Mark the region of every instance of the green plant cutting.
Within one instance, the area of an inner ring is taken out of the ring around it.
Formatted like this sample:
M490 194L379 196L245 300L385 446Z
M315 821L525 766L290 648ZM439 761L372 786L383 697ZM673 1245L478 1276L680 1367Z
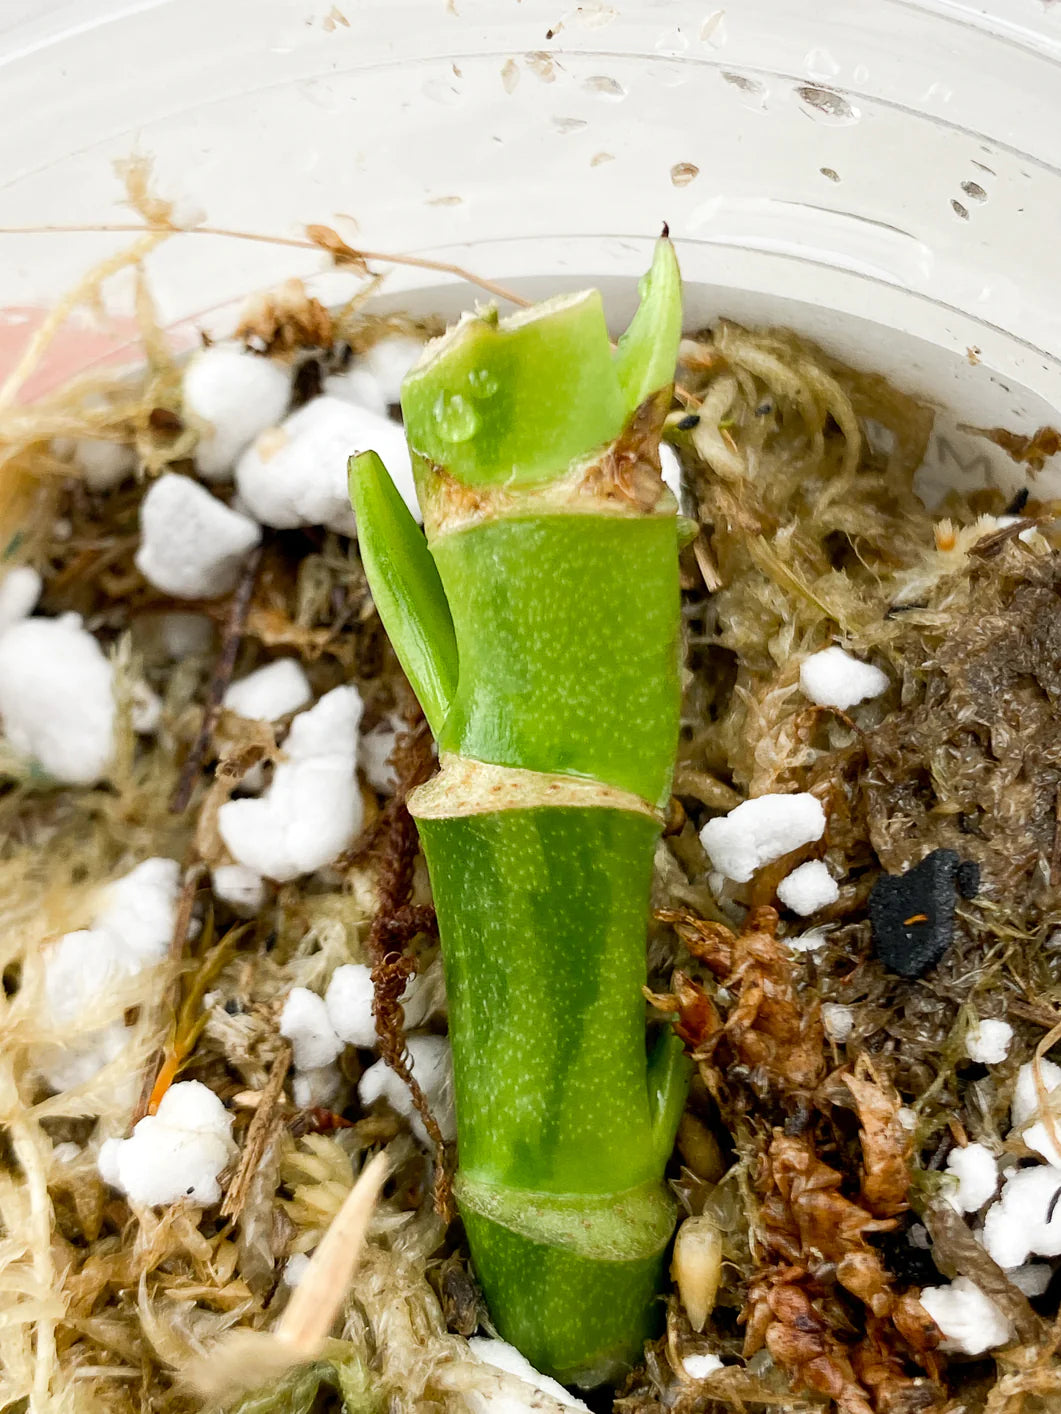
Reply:
M660 474L659 438L670 403L681 324L681 282L673 246L659 241L631 326L613 348L599 291L558 297L501 320L494 309L466 316L428 349L403 383L402 408L425 527L420 530L374 452L352 459L351 486L360 550L381 618L438 743L440 770L408 799L429 868L445 964L456 1087L459 1165L454 1192L495 1327L541 1370L584 1387L614 1378L633 1362L663 1316L658 1294L676 1213L663 1178L684 1101L688 1064L669 1026L650 1049L642 991L651 875L676 755L680 699L679 514Z

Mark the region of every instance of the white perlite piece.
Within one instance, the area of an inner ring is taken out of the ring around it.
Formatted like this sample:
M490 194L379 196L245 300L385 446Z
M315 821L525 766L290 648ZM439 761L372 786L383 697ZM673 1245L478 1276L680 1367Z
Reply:
M223 707L246 719L273 722L306 706L312 696L310 685L300 664L293 658L279 658L231 684L223 696Z
M198 1081L186 1081L173 1084L161 1100L156 1114L140 1119L129 1139L108 1139L101 1147L97 1166L104 1181L123 1192L134 1206L144 1207L183 1201L193 1207L209 1207L222 1196L217 1177L237 1153L231 1135L232 1119L215 1093Z
M770 794L745 801L724 816L709 820L700 832L700 839L715 868L728 878L738 882L749 882L756 870L802 846L820 840L825 830L825 815L819 799L808 793Z
M265 901L265 884L261 875L243 865L220 865L211 872L212 891L217 899L227 903L239 916L252 917L260 911Z
M213 623L206 615L187 611L173 611L160 614L154 623L158 646L165 656L175 662L188 657L203 655L211 651L215 632Z
M30 618L15 624L0 636L0 717L4 734L16 754L35 761L53 778L71 784L90 785L102 778L112 758L115 710L112 667L93 635L84 629L76 613L58 619Z
M279 422L288 407L291 389L290 369L280 364L255 354L232 342L212 346L193 355L185 366L182 382L183 411L201 431L194 458L200 474L209 481L230 477L238 457L261 432Z
M1011 1121L1014 1128L1019 1128L1039 1114L1040 1104L1036 1075L1037 1068L1044 1091L1049 1095L1061 1085L1061 1066L1044 1058L1037 1063L1029 1062L1020 1067L1011 1103Z
M501 1340L484 1337L471 1337L468 1342L469 1351L477 1361L516 1377L530 1387L524 1400L506 1391L488 1393L473 1390L467 1391L463 1397L476 1414L533 1414L539 1407L535 1392L543 1393L564 1405L575 1409L586 1410L588 1406L576 1399L557 1381L538 1372L515 1347Z
M966 1213L978 1211L994 1196L999 1181L995 1157L984 1144L972 1143L962 1147L957 1147L950 1153L945 1170L957 1181L955 1188L944 1193L946 1200L957 1212Z
M451 1141L456 1137L452 1061L449 1042L445 1038L432 1035L409 1035L407 1045L413 1075L420 1085L435 1116L444 1140ZM375 1063L364 1072L358 1086L358 1095L365 1109L384 1097L395 1111L409 1118L413 1131L425 1144L429 1140L421 1118L416 1112L406 1085L383 1059Z
M143 966L162 960L170 946L174 926L180 867L175 859L154 857L146 860L104 889L99 896L93 928L109 935L127 957Z
M365 368L356 364L345 371L328 376L323 383L324 394L369 410L378 416L387 416L388 406L377 379Z
M1057 1196L1061 1191L1061 1167L1042 1164L1012 1173L1006 1180L999 1200L990 1207L985 1216L982 1242L989 1255L1004 1269L1021 1267L1031 1255L1051 1257L1061 1255L1061 1203Z
M310 1254L302 1253L296 1253L291 1256L284 1265L281 1276L282 1283L290 1288L296 1287L304 1277L310 1265Z
M881 695L890 684L886 674L876 667L858 660L836 645L807 657L800 666L800 686L805 696L818 705L846 710L857 704Z
M1026 1145L1050 1164L1061 1168L1061 1115L1054 1114L1052 1125L1044 1120L1036 1122L1026 1128L1021 1136Z
M786 937L783 942L791 951L797 954L818 952L826 946L830 930L829 926L824 925L818 928L813 928L802 934Z
M260 799L227 800L218 811L218 831L236 862L271 880L283 882L328 865L350 844L361 824L362 805L356 779L356 754L362 702L355 688L346 685L329 691L314 707L296 715L284 745L285 759L276 766L269 788Z
M406 375L420 357L424 348L424 343L413 336L398 335L378 341L362 355L358 366L363 367L375 380L386 405L400 403L401 385Z
M235 587L245 557L260 541L260 528L254 521L225 505L191 477L166 472L149 488L140 506L141 541L134 563L149 582L165 593L183 599L212 599L227 593Z
M173 859L149 858L99 893L90 928L67 933L43 953L45 998L50 1021L59 1028L85 1017L115 983L163 959L169 947L175 921L180 866ZM68 1044L45 1044L34 1049L34 1066L54 1090L64 1091L89 1081L120 1052L130 1035L122 1020L117 1019Z
M838 1044L844 1044L850 1037L854 1028L855 1018L854 1011L849 1006L833 1003L823 1003L821 1010L823 1025L828 1038Z
M329 1021L335 1033L345 1042L361 1048L375 1047L377 1037L373 1012L374 989L371 977L371 969L365 964L344 964L335 969L329 982L324 999Z
M919 1300L944 1335L943 1350L978 1355L1007 1343L1013 1336L1013 1330L1007 1318L993 1301L967 1277L960 1276L947 1285L922 1289Z
M685 1373L695 1380L702 1380L707 1378L718 1370L723 1368L723 1362L717 1355L710 1353L686 1355L682 1362Z
M332 974L324 998L329 1020L333 1030L344 1042L362 1048L374 1048L377 1042L373 1008L374 989L371 977L371 968L361 963L339 965ZM419 975L409 978L400 998L407 1028L415 1028L425 1021L431 1008L431 999Z
M42 580L39 572L29 566L17 566L7 571L0 583L0 634L13 625L27 618L33 611L40 597L42 586Z
M999 1064L1006 1058L1013 1038L1013 1028L1005 1021L993 1019L984 1019L968 1030L966 1037L966 1054L971 1060L985 1064Z
M343 1044L331 1026L324 1000L307 988L295 987L288 993L281 1014L279 1026L280 1033L292 1043L294 1066L302 1071L315 1070L330 1065L342 1050Z
M74 460L81 470L85 484L92 491L102 493L115 488L134 472L137 466L137 453L133 446L104 439L80 438L74 444Z
M340 1091L342 1080L338 1067L334 1064L298 1071L292 1080L292 1093L295 1104L301 1109L332 1106Z
M811 860L796 868L779 883L777 890L778 897L785 906L802 916L807 916L837 901L839 894L839 887L823 861Z
M393 719L388 719L361 736L359 751L359 764L371 786L382 794L391 795L397 786L397 778L389 759L393 751L399 734L405 728Z
M357 527L348 494L348 462L351 455L370 450L377 451L410 510L419 518L409 453L401 426L365 408L325 395L312 400L277 427L262 434L240 459L236 471L237 486L244 504L261 523L281 529L320 524L342 534L352 535Z

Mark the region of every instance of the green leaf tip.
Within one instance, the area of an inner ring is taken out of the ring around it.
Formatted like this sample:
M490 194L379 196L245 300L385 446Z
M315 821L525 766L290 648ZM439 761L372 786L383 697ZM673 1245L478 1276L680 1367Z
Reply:
M424 536L376 452L366 452L350 458L348 466L350 498L356 515L359 551L381 621L434 735L438 736L457 687L458 657L452 618L437 569Z
M651 268L641 281L639 286L640 304L625 334L620 338L615 354L615 368L623 394L627 415L631 414L647 399L673 381L682 326L682 293L681 278L676 253L664 227L664 236L657 241Z

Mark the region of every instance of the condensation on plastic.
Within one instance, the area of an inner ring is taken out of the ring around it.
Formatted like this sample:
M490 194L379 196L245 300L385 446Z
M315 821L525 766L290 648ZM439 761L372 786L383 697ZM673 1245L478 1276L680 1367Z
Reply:
M331 223L354 245L455 261L531 295L595 282L604 288L617 324L625 315L663 219L679 243L693 324L719 315L790 323L946 406L925 481L992 480L1015 486L1023 473L960 424L1035 428L1061 408L1061 315L1055 250L1061 227L1061 5L1042 0L664 0L566 5L562 0L282 0L7 0L0 12L0 226L129 221L111 163L137 149L153 156L158 190L214 226L296 237L308 221ZM352 288L316 254L202 235L181 235L148 261L161 316L176 327L225 329L244 294L297 274L330 299ZM0 235L0 313L8 343L84 271L128 236ZM394 269L386 282L386 304L453 311L477 297L468 288L424 271ZM96 358L100 348L69 338L66 348ZM128 284L113 296L117 334Z

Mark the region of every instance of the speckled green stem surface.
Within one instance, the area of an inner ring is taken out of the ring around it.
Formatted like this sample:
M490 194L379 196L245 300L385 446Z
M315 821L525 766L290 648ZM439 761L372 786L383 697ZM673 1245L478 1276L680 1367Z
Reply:
M672 247L662 240L628 334L613 351L596 291L551 301L502 322L492 313L466 317L429 350L404 382L402 404L427 536L417 530L377 458L368 453L352 462L351 481L361 553L384 623L438 740L442 771L410 799L429 868L443 947L456 1082L459 1152L457 1199L492 1320L538 1369L586 1387L621 1375L662 1319L657 1295L676 1212L662 1179L684 1097L687 1065L669 1030L649 1055L642 989L652 861L677 749L679 694L678 508L659 476L658 443L681 331L680 283Z

